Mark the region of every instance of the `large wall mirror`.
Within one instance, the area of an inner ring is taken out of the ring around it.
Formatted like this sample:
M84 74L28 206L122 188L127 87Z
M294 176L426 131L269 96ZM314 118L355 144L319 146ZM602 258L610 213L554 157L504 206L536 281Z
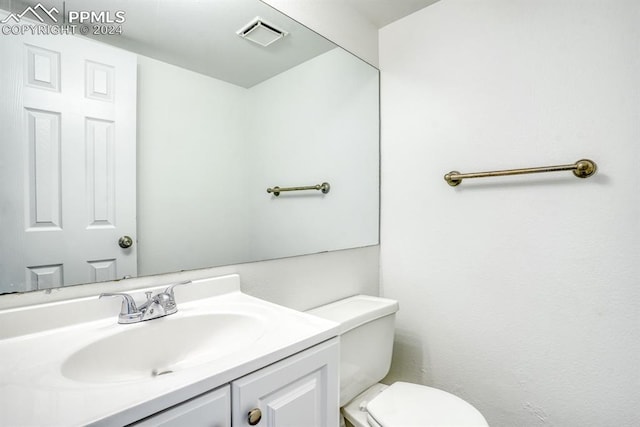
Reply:
M378 244L379 168L379 71L259 0L78 0L29 2L0 0L0 281L0 293L4 294L263 260ZM311 186L330 183L329 192L315 190L268 193L266 188Z

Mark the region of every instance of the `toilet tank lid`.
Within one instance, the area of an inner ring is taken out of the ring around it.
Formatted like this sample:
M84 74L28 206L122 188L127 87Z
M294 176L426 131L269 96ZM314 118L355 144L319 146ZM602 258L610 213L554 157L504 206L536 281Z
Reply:
M389 299L364 295L357 295L306 311L307 313L340 323L340 334L344 333L360 325L397 312L399 307L397 301Z

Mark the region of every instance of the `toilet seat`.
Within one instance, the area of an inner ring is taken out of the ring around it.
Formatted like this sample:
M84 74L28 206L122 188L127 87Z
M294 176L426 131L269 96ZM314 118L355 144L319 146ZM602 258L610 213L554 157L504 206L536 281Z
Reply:
M412 427L475 426L489 426L481 413L470 404L454 395L434 388L416 384L401 382L396 382L381 392L366 405L367 415L367 420L370 426L377 427Z

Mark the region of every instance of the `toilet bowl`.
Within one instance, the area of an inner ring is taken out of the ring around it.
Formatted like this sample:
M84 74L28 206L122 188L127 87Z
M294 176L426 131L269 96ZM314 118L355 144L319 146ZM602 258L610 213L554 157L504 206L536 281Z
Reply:
M359 295L309 310L308 313L340 323L339 333L341 341L340 360L340 397L341 413L347 424L356 427L484 427L489 426L481 413L469 403L452 394L432 387L404 382L397 382L387 386L378 382L388 374L391 362L395 317L398 307L397 301L383 298Z

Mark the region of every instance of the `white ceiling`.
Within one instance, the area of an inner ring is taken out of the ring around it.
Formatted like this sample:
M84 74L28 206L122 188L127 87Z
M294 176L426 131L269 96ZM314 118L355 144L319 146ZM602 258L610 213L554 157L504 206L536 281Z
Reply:
M439 0L343 0L347 3L361 15L376 27L381 28L399 19L417 11L438 1Z
M124 11L126 20L122 25L122 35L89 36L102 42L247 88L267 79L336 47L336 45L258 0L218 0L212 1L192 0L64 0L65 11ZM240 37L235 33L258 16L290 33L266 48ZM28 5L34 4L32 0L0 0L0 8L9 1L11 10L19 13ZM63 11L63 0L38 0L48 8L55 6L59 11Z
M94 37L103 42L244 87L250 87L334 48L334 44L262 2L257 0L38 0L46 7L56 6L61 12L64 6L66 11L126 11L126 21L122 24L123 34ZM344 1L376 27L380 28L398 19L433 3L438 0L314 0L319 1ZM235 33L257 15L289 32L289 35L267 47L262 47L239 37ZM0 0L0 8L19 13L34 2L30 0Z

